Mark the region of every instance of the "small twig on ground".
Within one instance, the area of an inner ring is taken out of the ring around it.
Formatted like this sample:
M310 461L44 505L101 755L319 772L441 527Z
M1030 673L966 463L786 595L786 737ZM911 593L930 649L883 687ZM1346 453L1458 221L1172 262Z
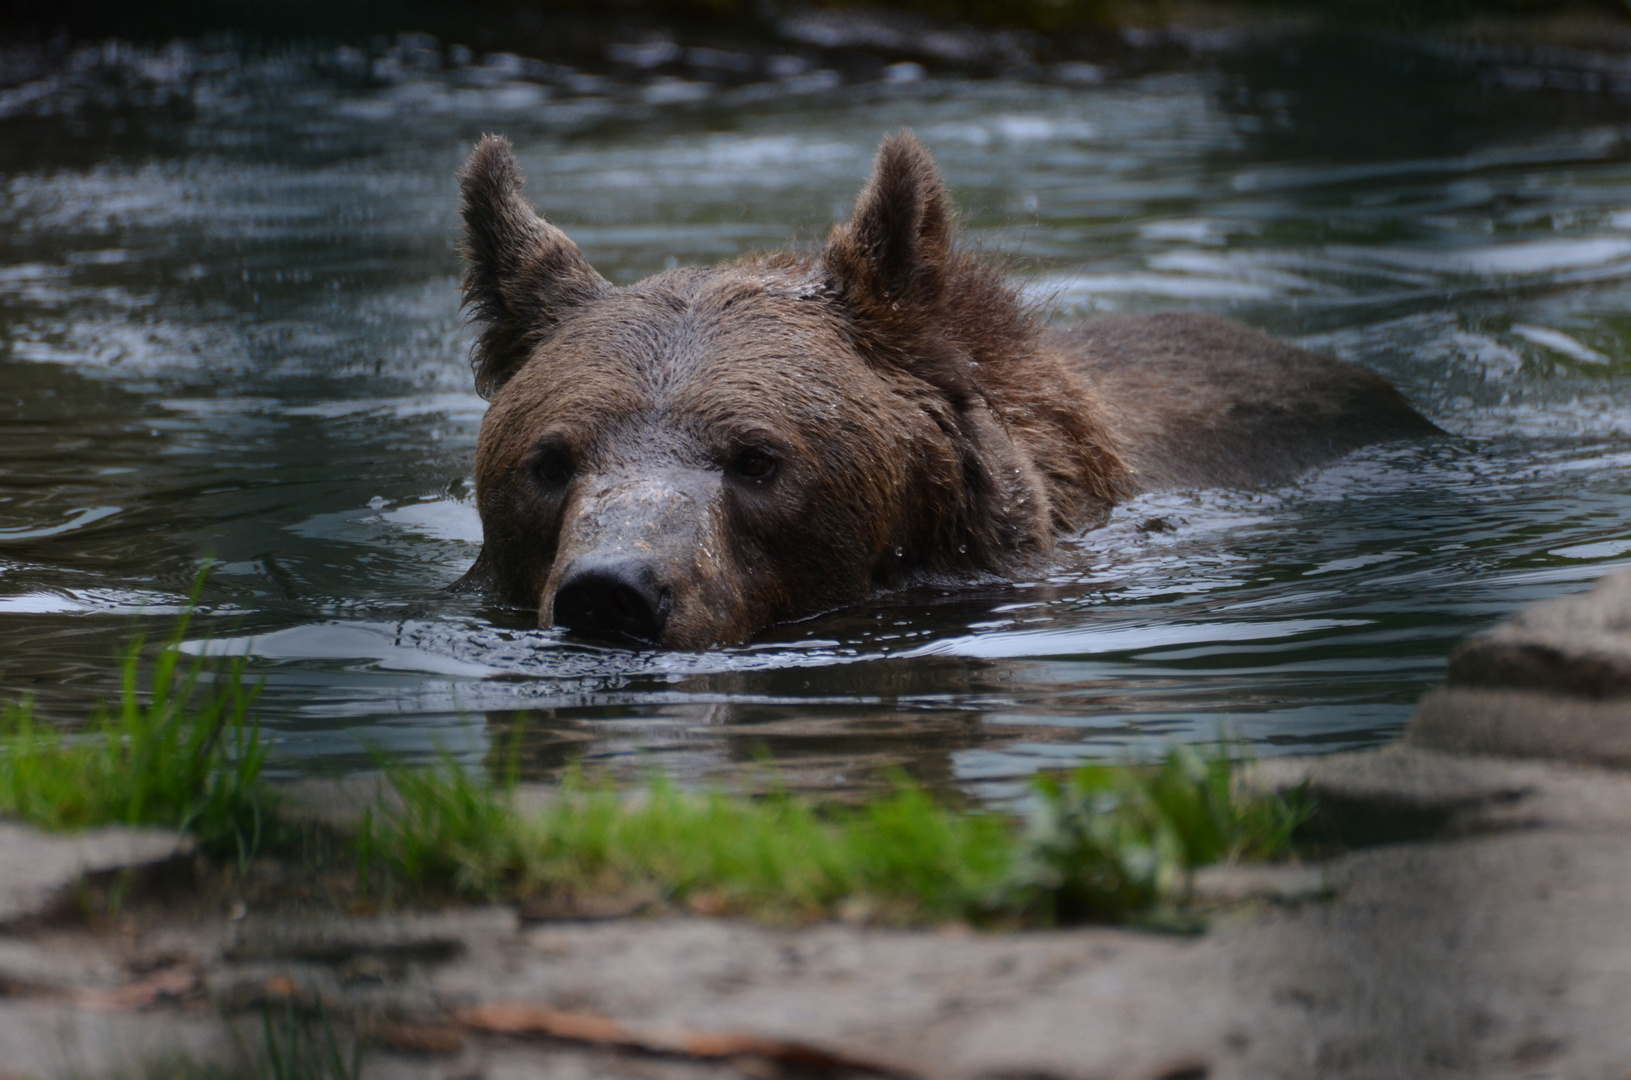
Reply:
M599 1014L555 1009L534 1004L495 1002L459 1010L453 1015L456 1022L472 1031L516 1037L542 1038L616 1048L658 1055L712 1060L750 1057L808 1070L839 1071L906 1080L930 1080L923 1072L868 1056L830 1050L807 1043L766 1037L746 1032L709 1033L682 1028L633 1025Z

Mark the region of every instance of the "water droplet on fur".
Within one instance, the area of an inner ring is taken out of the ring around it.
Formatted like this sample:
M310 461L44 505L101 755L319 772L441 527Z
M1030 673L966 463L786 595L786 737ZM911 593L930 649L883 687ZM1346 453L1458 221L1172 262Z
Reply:
M897 558L904 558L904 550L902 546L895 546L894 553Z
M966 554L967 550L967 544L958 544L958 554Z

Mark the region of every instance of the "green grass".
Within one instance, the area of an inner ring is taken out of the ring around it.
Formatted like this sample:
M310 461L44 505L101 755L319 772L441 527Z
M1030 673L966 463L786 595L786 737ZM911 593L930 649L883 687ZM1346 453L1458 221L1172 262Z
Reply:
M1304 790L1286 795L1238 792L1234 765L1221 747L1209 757L1184 746L1171 749L1159 766L1098 765L1082 767L1061 776L1045 775L1036 781L1040 804L1029 820L1018 889L1028 893L1032 920L1047 923L1121 919L1184 899L1193 870L1206 865L1242 859L1271 859L1291 855L1294 831L1311 816L1314 806Z
M645 895L669 905L791 922L849 914L898 924L958 920L995 925L1051 925L1063 922L1135 919L1182 901L1194 868L1233 858L1287 855L1293 832L1312 810L1306 798L1238 794L1230 761L1174 748L1157 767L1093 766L1037 781L1037 806L1025 823L1003 813L951 810L903 779L892 794L857 807L822 807L784 793L756 800L716 793L688 793L659 778L633 796L571 778L549 806L528 814L514 808L510 786L471 773L446 760L438 768L386 771L393 794L366 818L358 839L359 870L374 888L405 882L483 899Z
M259 689L244 685L242 660L219 663L200 657L186 658L181 648L191 615L184 615L151 662L145 688L141 679L144 640L138 636L124 653L121 695L115 708L98 707L82 730L73 733L37 721L30 699L0 708L0 814L52 829L75 829L105 824L158 825L194 833L208 851L248 858L259 848L267 821L268 791L260 776L265 751L251 711Z
M506 789L448 763L438 768L387 773L401 806L377 811L363 830L366 866L381 870L385 881L420 882L483 898L649 894L676 905L748 913L774 920L817 918L863 905L869 912L904 914L933 919L968 918L993 905L1013 861L1013 821L991 813L950 811L909 785L858 808L823 808L784 794L755 800L716 793L686 793L659 778L634 795L569 779L551 806L531 814L514 811Z

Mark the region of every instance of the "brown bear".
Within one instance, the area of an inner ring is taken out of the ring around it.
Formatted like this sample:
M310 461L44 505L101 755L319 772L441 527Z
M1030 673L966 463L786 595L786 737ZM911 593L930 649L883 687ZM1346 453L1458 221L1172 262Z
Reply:
M1057 537L1103 524L1115 504L1137 492L1165 488L1277 483L1363 444L1438 432L1394 389L1370 371L1295 347L1209 314L1104 317L1067 330L1048 330L999 268L955 246L946 193L929 151L909 132L885 140L851 218L815 254L773 253L714 268L676 268L621 289L600 278L570 239L533 212L508 140L485 136L461 172L465 301L481 331L471 357L477 388L492 400L479 434L475 480L485 548L463 583L537 612L539 623L602 639L683 650L741 641L770 625L832 609L917 579L1006 575L1048 560Z

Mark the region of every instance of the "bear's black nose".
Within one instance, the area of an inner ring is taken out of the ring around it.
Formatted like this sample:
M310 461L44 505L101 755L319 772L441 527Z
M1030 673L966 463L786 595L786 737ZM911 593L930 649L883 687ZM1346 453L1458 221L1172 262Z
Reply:
M576 634L599 639L628 640L644 644L656 644L666 624L671 604L669 591L662 587L651 568L639 560L600 562L579 559L563 576L553 602L553 622Z

